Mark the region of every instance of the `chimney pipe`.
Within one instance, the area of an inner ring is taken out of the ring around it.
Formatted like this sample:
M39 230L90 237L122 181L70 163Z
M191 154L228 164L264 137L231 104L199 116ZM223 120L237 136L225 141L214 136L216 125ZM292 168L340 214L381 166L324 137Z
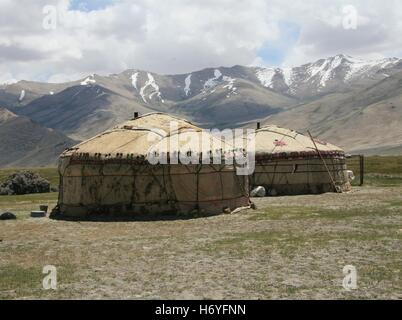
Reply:
M261 123L259 122L257 122L257 129L258 131L261 127Z
M139 113L138 112L134 112L134 119L140 118L139 117Z

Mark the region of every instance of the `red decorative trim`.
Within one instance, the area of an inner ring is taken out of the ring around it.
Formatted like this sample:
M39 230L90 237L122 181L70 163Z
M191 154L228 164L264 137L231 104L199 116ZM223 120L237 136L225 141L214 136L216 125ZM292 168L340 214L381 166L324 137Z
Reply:
M303 151L299 152L288 152L290 153L284 152L271 154L267 153L260 153L256 154L255 158L256 162L274 161L283 160L295 160L318 159L320 158L316 151ZM340 151L319 151L324 159L345 159L345 153Z
M283 141L275 140L273 143L274 145L278 147L282 147L287 146L287 143Z

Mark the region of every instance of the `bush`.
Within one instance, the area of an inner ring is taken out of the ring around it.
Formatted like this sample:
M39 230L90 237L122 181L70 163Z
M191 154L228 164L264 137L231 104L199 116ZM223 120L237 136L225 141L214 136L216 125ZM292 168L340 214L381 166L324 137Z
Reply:
M38 174L30 171L21 172L15 173L9 176L0 186L0 195L20 195L38 193L50 193L50 182L43 178Z

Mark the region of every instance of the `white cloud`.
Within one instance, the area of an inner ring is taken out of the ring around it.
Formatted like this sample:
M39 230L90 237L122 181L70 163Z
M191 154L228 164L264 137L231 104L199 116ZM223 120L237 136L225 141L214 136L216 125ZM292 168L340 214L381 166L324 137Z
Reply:
M402 54L401 48L402 39L399 35L402 31L402 26L399 22L402 17L402 2L392 0L380 2L373 0L364 1L306 1L305 5L294 6L293 10L300 12L298 22L301 27L300 39L295 47L287 54L286 65L296 65L317 59L340 53L371 59ZM344 29L342 22L344 18L342 7L352 4L358 12L356 29ZM290 16L297 15L291 11Z
M92 73L104 74L118 72L128 68L137 68L163 73L183 73L207 67L238 64L267 63L258 54L259 50L268 43L277 41L281 34L280 23L285 21L297 25L301 32L298 41L284 54L284 65L296 65L339 53L359 56L374 57L401 54L402 12L402 3L398 0L377 1L373 0L360 1L270 0L238 1L234 0L177 0L161 1L153 0L121 1L100 10L85 12L69 10L69 0L0 0L0 82L4 79L23 79L61 81L74 79ZM354 5L358 11L357 30L345 30L342 26L343 15L342 8L347 5ZM53 30L44 30L42 24L44 16L42 10L45 5L55 5L58 10L57 28Z

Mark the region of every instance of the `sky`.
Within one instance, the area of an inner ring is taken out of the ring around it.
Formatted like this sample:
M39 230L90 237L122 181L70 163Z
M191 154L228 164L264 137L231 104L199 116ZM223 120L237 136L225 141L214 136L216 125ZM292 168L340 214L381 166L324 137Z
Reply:
M248 65L283 67L296 66L340 53L366 59L374 59L386 57L402 57L402 1L396 0L171 0L0 0L0 83L10 83L21 79L38 81L59 82L79 79L93 73L102 74L118 73L128 69L139 69L165 74L185 73L209 67Z

